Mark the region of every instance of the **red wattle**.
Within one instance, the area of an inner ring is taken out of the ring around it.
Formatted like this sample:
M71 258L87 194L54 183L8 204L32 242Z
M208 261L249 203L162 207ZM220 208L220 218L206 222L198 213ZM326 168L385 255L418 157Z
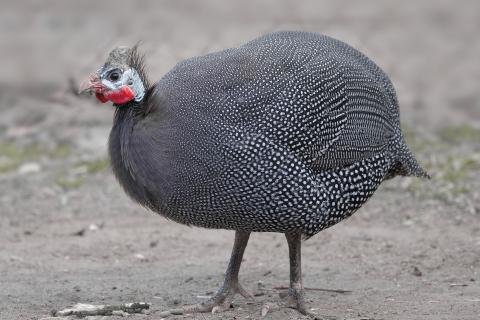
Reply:
M109 101L105 96L103 93L97 93L99 92L95 93L96 98L102 103L105 103Z
M116 104L123 104L132 100L136 96L131 88L127 86L124 86L119 89L114 91L107 91L103 93L104 98L111 101Z

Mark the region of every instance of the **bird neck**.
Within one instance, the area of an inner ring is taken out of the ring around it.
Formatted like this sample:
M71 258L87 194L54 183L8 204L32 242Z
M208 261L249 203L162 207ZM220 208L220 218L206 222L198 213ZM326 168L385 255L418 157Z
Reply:
M139 119L144 117L152 111L152 107L150 103L148 103L152 92L152 86L145 91L145 92L141 100L137 101L136 100L132 100L124 104L119 105L115 104L113 105L116 107L114 119L114 126L117 121L129 119L131 116L135 119Z

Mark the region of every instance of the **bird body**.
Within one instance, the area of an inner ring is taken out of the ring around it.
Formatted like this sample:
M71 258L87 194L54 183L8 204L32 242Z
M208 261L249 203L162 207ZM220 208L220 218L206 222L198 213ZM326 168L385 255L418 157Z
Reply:
M172 220L185 224L209 228L218 228L248 231L299 232L308 237L348 217L370 197L382 181L397 170L412 174L423 174L416 164L402 159L412 159L400 131L397 98L388 77L370 60L353 48L337 40L316 34L297 32L284 32L267 35L240 47L186 60L178 64L147 92L144 105L118 108L110 138L110 155L114 172L127 193L140 203Z
M157 83L150 85L145 74L142 58L135 49L120 48L113 50L103 67L82 86L82 91L94 91L100 102L112 101L117 108L109 141L109 151L113 171L128 195L141 204L169 219L188 225L235 230L235 243L223 286L208 302L182 309L197 312L229 308L234 294L250 296L238 283L238 273L250 232L281 232L286 234L290 256L290 286L288 294L289 305L308 315L304 302L300 258L301 238L308 238L350 216L368 200L383 181L399 175L427 177L426 173L418 164L406 145L400 128L399 109L395 91L387 75L373 62L357 50L342 42L320 34L300 32L278 32L269 34L238 47L181 61Z

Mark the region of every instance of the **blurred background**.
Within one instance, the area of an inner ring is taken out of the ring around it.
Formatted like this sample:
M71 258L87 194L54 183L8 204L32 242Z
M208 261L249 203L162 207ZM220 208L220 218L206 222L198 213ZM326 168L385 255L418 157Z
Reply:
M154 312L179 303L195 302L195 295L204 295L217 287L231 245L232 233L225 231L195 230L166 221L133 204L120 189L110 171L106 148L114 108L75 94L79 83L102 64L110 49L119 45L132 45L141 40L151 80L156 81L182 59L238 45L268 32L279 30L303 30L323 33L348 43L366 54L389 74L398 93L402 122L408 143L434 179L426 183L411 179L396 179L385 184L371 202L349 221L327 230L308 242L305 252L306 276L311 286L341 287L354 291L348 296L311 293L312 304L326 313L340 317L399 318L422 314L429 319L477 319L480 308L480 190L480 4L479 0L363 1L245 1L1 1L0 24L0 255L0 319L25 319L46 316L51 308L61 308L76 302L119 302L128 299L154 301ZM288 274L285 244L280 235L266 234L251 242L242 272L249 287L286 283ZM278 311L267 316L273 319L299 316L292 311ZM256 314L255 304L228 316ZM220 253L216 256L204 258L212 250ZM257 299L275 300L266 294ZM272 256L265 256L265 252L279 252Z

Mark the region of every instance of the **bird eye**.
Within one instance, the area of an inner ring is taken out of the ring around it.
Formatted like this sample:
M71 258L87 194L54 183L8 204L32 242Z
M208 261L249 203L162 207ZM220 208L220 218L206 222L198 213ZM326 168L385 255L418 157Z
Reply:
M120 76L120 73L118 71L114 71L110 73L108 77L110 81L114 81L114 82L118 80L119 80Z

